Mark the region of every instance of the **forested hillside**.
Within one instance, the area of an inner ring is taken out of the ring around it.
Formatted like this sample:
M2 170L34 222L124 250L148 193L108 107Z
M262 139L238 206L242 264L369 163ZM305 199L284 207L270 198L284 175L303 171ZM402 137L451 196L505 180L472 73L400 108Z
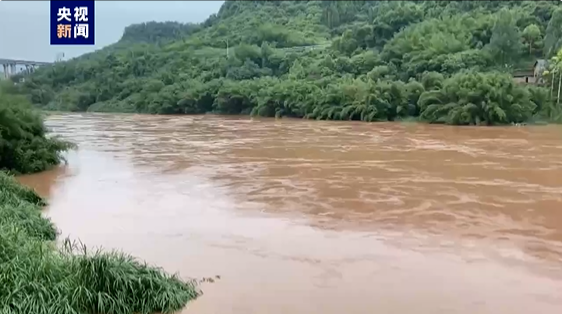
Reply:
M373 121L397 120L415 116L432 123L465 124L491 124L516 123L536 119L560 119L557 101L561 63L555 57L562 44L562 8L560 1L315 1L226 1L218 13L199 25L183 25L176 23L148 23L127 27L121 41L94 53L41 69L17 86L36 104L47 109L179 114L215 113ZM552 69L546 72L543 86L516 85L511 74L518 70L531 69L536 59L549 59Z

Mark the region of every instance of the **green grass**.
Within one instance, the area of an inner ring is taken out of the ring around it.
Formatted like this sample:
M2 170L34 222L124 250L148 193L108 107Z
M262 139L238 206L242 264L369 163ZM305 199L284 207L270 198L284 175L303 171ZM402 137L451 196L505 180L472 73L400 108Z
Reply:
M169 313L177 311L200 294L194 281L183 281L160 270L146 265L123 253L115 252L88 251L85 246L76 244L66 240L60 249L53 242L57 234L55 227L49 220L41 216L40 210L44 202L35 192L18 184L13 178L0 171L0 313L68 314L73 313L110 313L114 314L151 313Z

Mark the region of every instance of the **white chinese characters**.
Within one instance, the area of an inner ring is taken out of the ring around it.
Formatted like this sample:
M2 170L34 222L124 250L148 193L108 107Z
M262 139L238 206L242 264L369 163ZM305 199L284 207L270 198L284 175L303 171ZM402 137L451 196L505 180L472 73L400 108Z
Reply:
M87 38L89 37L89 25L86 23L78 23L81 22L88 22L88 8L86 7L75 7L74 10L74 16L76 24L74 26L73 33L73 37L76 38L80 37Z
M94 4L77 4L75 5L64 6L62 5L56 8L52 8L53 16L56 12L56 19L52 17L51 43L61 45L68 44L75 45L94 45ZM95 1L87 1L91 3ZM54 5L57 2L53 1Z
M85 38L89 38L88 10L88 7L84 7L80 6L74 8L74 22L77 24L72 25L72 16L70 8L64 7L58 9L57 18L57 22L60 22L57 26L57 36L60 38L71 38L70 33L72 26L72 39L81 37ZM64 23L69 22L71 23Z
M64 19L65 20L69 22L71 22L71 17L70 19L71 14L70 9L65 7L61 7L63 8L59 8L57 15L57 21L59 22Z
M87 22L88 20L88 12L87 7L75 7L74 12L75 21L78 22Z
M76 24L74 27L74 38L82 37L87 38L88 38L89 34L88 29L88 24Z

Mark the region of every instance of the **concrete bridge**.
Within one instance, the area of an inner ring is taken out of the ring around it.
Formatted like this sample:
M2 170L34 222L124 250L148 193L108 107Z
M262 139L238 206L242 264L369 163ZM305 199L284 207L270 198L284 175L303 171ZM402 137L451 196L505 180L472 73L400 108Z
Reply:
M6 59L0 58L0 64L2 65L4 74L4 78L8 79L9 78L17 73L17 66L24 67L26 68L19 72L32 73L37 67L50 64L52 63L48 62L43 62L23 60L11 59Z

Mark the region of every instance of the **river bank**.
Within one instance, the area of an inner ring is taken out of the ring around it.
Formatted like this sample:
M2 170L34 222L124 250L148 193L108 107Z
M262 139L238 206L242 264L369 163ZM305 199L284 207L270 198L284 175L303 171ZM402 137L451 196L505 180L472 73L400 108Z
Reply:
M0 267L3 279L0 289L0 302L2 312L43 313L167 313L181 309L187 302L196 298L200 294L194 282L183 282L173 276L169 276L136 260L128 255L116 252L88 251L84 245L65 239L60 250L52 241L56 240L57 231L52 223L40 214L40 207L46 204L33 190L22 186L9 176L0 172Z
M0 287L0 312L7 313L146 313L178 311L201 293L192 280L184 281L138 261L128 255L114 251L101 251L88 249L79 242L75 243L67 238L56 244L57 230L51 221L41 215L41 208L46 205L44 199L30 189L21 185L6 173L19 174L41 173L57 168L64 159L63 153L76 147L73 143L48 133L41 115L34 109L26 98L5 92L4 86L0 86L0 275L2 283Z
M301 118L284 116L282 117L268 117L254 116L246 114L236 114L226 115L219 113L213 113L213 112L197 114L162 114L140 113L123 112L101 111L74 112L43 109L41 111L44 117L74 114L78 115L83 114L94 114L121 115L125 116L130 115L149 116L182 117L198 117L207 116L222 117L226 116L236 118L258 120L294 120L317 121L314 119ZM538 116L521 123L517 123L494 125L448 125L451 127L483 127L507 127L512 126L516 127L527 126L537 126L558 125L562 124L562 119L558 118L554 119L547 119ZM416 117L405 117L392 121L371 121L371 122L347 120L320 120L338 123L415 123L429 125L442 125L444 124L429 123Z

